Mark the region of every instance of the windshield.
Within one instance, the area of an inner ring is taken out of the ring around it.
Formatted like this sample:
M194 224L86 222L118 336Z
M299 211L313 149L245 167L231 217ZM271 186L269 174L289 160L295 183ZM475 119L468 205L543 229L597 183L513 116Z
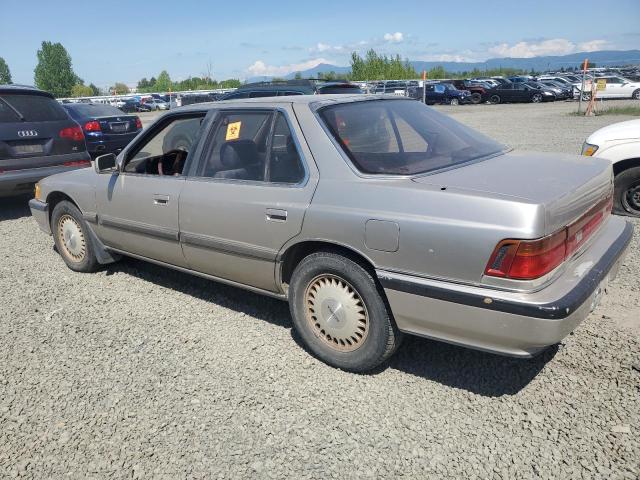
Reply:
M331 133L359 171L370 174L412 175L454 166L504 151L505 147L485 136L416 101L415 100L374 100L333 105L322 108L319 114Z

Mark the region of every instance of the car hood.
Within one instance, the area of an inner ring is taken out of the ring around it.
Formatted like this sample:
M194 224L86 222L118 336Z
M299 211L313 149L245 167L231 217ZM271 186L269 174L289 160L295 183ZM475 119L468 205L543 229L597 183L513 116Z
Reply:
M621 122L607 126L596 131L588 137L587 142L591 144L600 145L608 141L617 140L636 139L640 139L640 120L628 120L630 121Z
M416 182L452 192L457 191L485 196L506 197L526 203L539 205L545 208L547 233L551 233L574 220L596 203L612 191L612 171L610 162L599 158L571 155L525 152L511 152L475 163L435 174L420 176L412 179Z

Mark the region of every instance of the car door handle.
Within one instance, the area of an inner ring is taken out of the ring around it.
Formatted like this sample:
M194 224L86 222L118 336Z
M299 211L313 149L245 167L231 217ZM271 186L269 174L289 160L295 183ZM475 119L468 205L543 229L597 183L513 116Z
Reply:
M153 196L153 201L154 205L163 206L167 205L169 202L169 196L167 195L156 194L154 195Z
M268 221L285 222L287 219L287 211L282 209L273 209L269 208L267 209L266 210L266 220Z

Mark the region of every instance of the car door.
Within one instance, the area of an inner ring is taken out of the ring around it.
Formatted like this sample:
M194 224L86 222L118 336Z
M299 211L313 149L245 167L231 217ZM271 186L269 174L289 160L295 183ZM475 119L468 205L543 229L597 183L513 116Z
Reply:
M155 125L143 136L123 152L121 171L100 175L96 191L97 217L97 234L106 246L129 253L179 266L187 265L179 242L178 208L179 197L185 183L185 177L176 165L167 162L177 162L179 150L188 152L195 146L183 142L185 138L197 139L197 133L200 129L205 112L167 115L162 122ZM185 135L186 130L193 130L192 135ZM186 154L180 154L183 159Z
M311 201L318 179L318 172L289 104L280 108L232 107L222 108L218 111L199 159L199 164L188 178L180 199L180 236L185 258L190 269L220 278L265 290L276 291L275 265L278 253L285 243L301 231L304 215Z

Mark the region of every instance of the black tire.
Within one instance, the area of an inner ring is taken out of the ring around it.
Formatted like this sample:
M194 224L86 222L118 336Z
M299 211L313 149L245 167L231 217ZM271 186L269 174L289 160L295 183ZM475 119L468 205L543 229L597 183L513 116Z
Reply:
M54 207L51 218L51 228L55 244L58 252L68 267L73 271L89 273L97 271L100 266L95 254L92 243L88 234L88 228L79 209L72 203L66 200L60 202ZM73 230L77 232L73 238L68 238L65 243L64 234L65 225L69 225ZM78 248L82 252L78 255L74 255L74 251L78 251Z
M318 358L329 365L352 372L364 372L372 369L381 364L393 354L401 342L402 335L396 327L386 303L383 290L364 266L340 254L329 252L318 252L305 257L296 267L291 278L289 293L289 303L295 329L311 352ZM325 323L326 332L317 322L329 322L333 316L334 325L349 331L349 318L339 319L337 313L340 309L347 318L353 310L339 302L333 304L333 310L327 302L336 301L330 297L326 297L323 304L315 310L311 300L321 298L320 290L312 290L326 278L336 282L336 288L341 286L339 282L344 281L348 290L360 301L360 312L366 319L366 331L360 326L365 337L359 339L352 335L353 344L347 339L349 346L341 338L339 342L328 334L330 326ZM323 313L330 313L328 320ZM314 315L321 317L319 321Z
M542 95L538 93L536 93L532 95L531 100L532 103L538 103L542 102Z
M480 93L476 92L474 92L473 94L472 92L470 99L473 104L480 104L482 100L482 96Z
M452 98L451 100L450 98L449 104L453 106L458 106L460 103L458 98Z
M626 169L616 175L614 183L614 212L616 213L628 215L636 217L640 217L640 166Z
M588 92L584 92L580 95L582 95L582 100L585 101L589 101L591 98L591 93Z
M494 94L490 97L489 101L494 104L499 104L501 101L501 99L499 95Z
M638 100L640 100L640 89L636 89L632 94L632 98Z

